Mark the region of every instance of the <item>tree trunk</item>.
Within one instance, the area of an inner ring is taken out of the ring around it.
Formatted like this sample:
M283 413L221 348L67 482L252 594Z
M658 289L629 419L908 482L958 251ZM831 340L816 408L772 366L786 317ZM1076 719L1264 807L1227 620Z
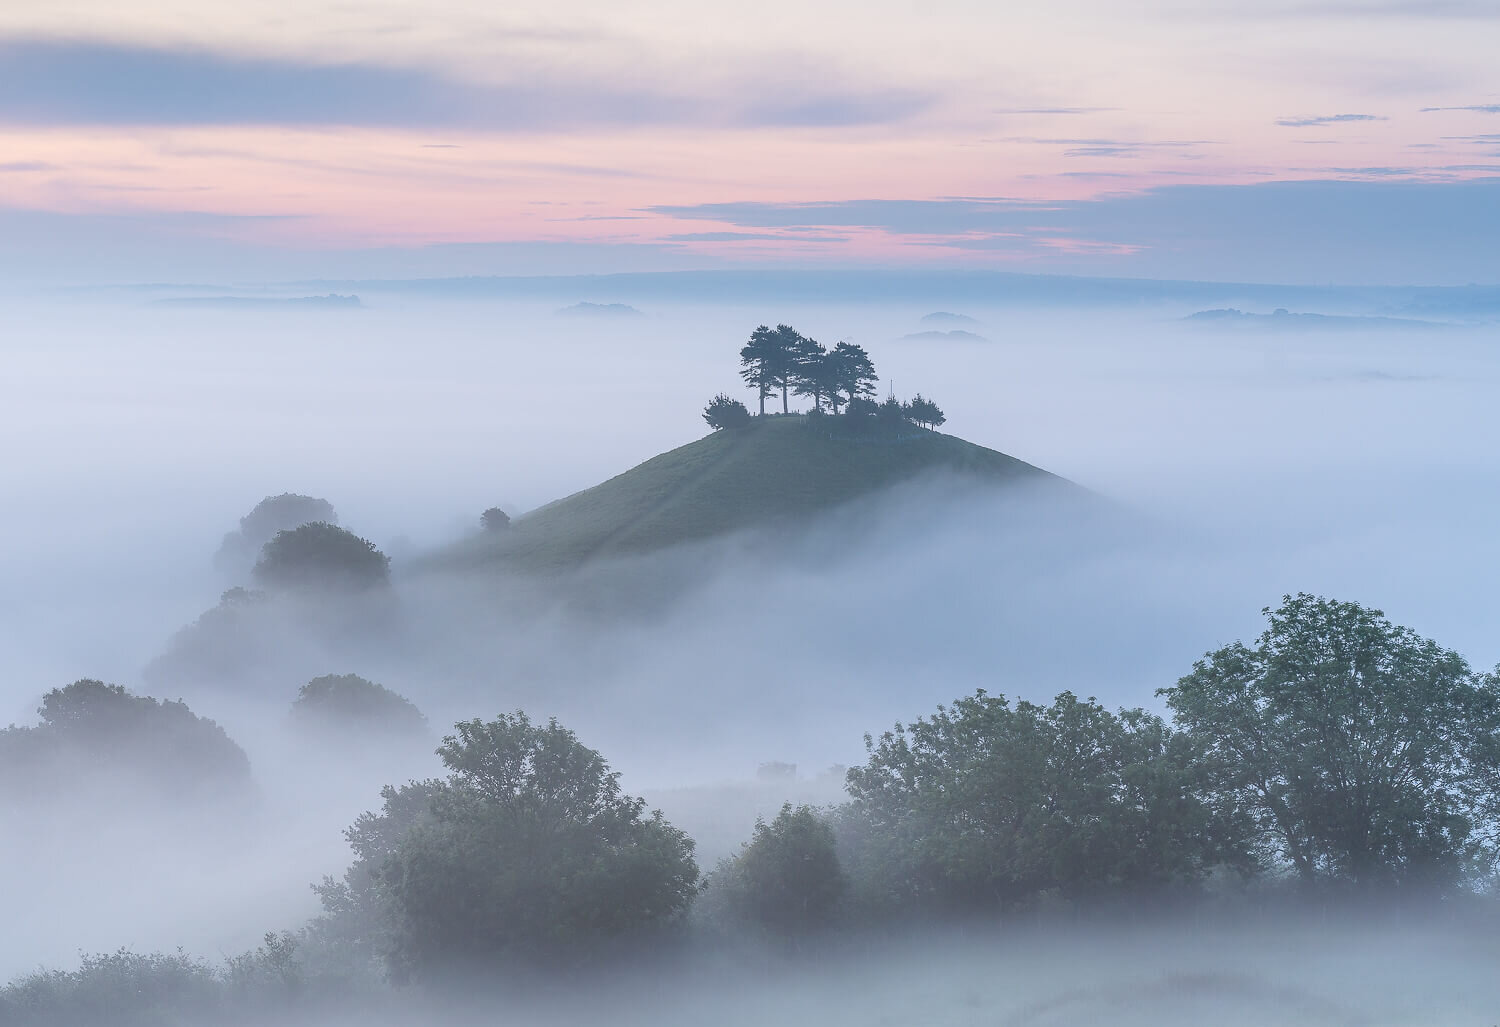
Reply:
M767 391L763 385L759 388L759 412L760 416L765 416L765 400L767 393Z
M785 415L789 412L788 405L788 396L787 385L784 380L781 387L781 393L783 404L783 414Z

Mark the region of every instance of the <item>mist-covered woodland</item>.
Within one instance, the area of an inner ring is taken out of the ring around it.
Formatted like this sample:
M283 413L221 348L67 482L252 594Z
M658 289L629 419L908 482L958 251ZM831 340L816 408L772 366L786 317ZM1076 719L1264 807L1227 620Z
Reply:
M556 317L553 302L365 293L359 306L257 309L174 306L112 295L8 304L0 326L17 343L0 434L10 459L0 743L6 922L0 945L0 1024L101 1024L522 1022L1487 1023L1500 999L1490 971L1500 950L1500 652L1493 634L1496 328L1480 320L1392 333L1300 322L1270 331L1161 302L1089 309L932 301L703 305L622 295L634 317Z

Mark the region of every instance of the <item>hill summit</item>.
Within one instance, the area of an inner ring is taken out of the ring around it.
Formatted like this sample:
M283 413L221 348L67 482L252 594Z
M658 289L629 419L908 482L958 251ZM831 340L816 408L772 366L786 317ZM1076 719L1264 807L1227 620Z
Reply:
M742 530L803 522L811 515L843 505L922 476L948 472L981 484L1053 484L1072 489L1070 483L1023 461L949 435L913 427L899 436L843 437L815 426L806 415L757 417L744 427L723 430L655 457L607 481L518 517L503 531L488 533L470 543L464 558L534 572L571 569L590 561L646 552Z

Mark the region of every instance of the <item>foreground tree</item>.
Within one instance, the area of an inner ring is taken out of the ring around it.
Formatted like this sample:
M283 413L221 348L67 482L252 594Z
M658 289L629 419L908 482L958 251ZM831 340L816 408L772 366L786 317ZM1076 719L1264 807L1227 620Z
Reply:
M1179 723L1199 739L1219 770L1217 789L1222 799L1253 809L1264 849L1306 881L1347 881L1359 885L1406 884L1444 889L1493 866L1500 778L1500 692L1494 679L1475 676L1460 656L1360 605L1299 594L1285 598L1253 648L1237 643L1208 654L1173 687L1161 690Z
M379 923L386 956L396 977L431 977L446 968L481 967L509 958L566 958L614 936L675 921L685 911L699 887L691 840L656 813L646 815L644 801L624 794L604 758L556 723L536 726L521 712L488 722L461 722L438 751L450 773L447 779L385 789L383 812L363 815L347 834L358 860L341 883L326 881L319 891L333 920L344 917L354 935L368 939Z
M364 589L386 585L389 581L389 559L369 541L332 524L317 522L278 532L265 546L252 572L257 583L270 588L345 588Z
M1063 693L1048 707L979 692L873 740L867 737L868 763L848 771L847 786L852 801L843 813L861 889L868 903L945 909L1002 908L1024 904L1049 891L1072 897L1106 889L1143 889L1196 881L1216 863L1244 863L1235 813L1199 799L1200 771L1192 741L1139 709L1114 715L1095 702Z
M751 415L743 403L721 392L714 397L704 409L703 418L713 430L741 427L751 423Z

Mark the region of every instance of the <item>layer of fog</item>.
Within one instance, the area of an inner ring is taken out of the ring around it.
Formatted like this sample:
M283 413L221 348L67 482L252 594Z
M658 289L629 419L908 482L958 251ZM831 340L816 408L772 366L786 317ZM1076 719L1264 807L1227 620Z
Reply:
M992 342L898 342L931 308L655 309L630 322L553 318L554 302L443 304L367 294L361 311L253 313L94 305L13 305L0 312L8 348L0 439L8 458L0 644L9 658L0 692L0 721L30 722L42 691L88 675L188 701L248 749L261 795L252 810L204 824L95 808L57 811L0 855L0 880L17 883L18 929L0 941L0 976L117 945L231 952L315 912L307 884L347 862L339 830L376 801L379 784L437 772L431 752L330 753L288 738L284 716L298 686L316 673L361 672L412 698L435 726L517 707L563 719L699 839L707 866L786 794L827 802L838 794L830 766L859 760L862 736L978 687L1041 700L1066 687L1113 704L1146 704L1206 649L1259 631L1259 608L1300 589L1365 601L1486 666L1496 663L1493 508L1500 493L1494 328L1414 337L1220 334L1179 324L1177 309L1072 315L969 309ZM408 635L327 649L293 631L260 660L253 687L208 676L153 689L142 673L176 630L213 605L224 586L210 560L222 537L260 497L289 490L329 498L344 524L393 554L398 575L416 554L474 530L480 509L499 503L514 514L589 485L700 434L703 401L738 384L736 351L754 324L781 319L829 343L848 337L866 346L897 395L929 394L949 412L947 431L1065 475L1130 510L1130 532L1067 519L1014 497L932 505L913 492L886 509L858 558L765 560L749 541L715 552L688 600L617 618L540 598L523 622L499 617L471 585L428 581L403 587ZM796 762L798 782L747 786L761 761Z

